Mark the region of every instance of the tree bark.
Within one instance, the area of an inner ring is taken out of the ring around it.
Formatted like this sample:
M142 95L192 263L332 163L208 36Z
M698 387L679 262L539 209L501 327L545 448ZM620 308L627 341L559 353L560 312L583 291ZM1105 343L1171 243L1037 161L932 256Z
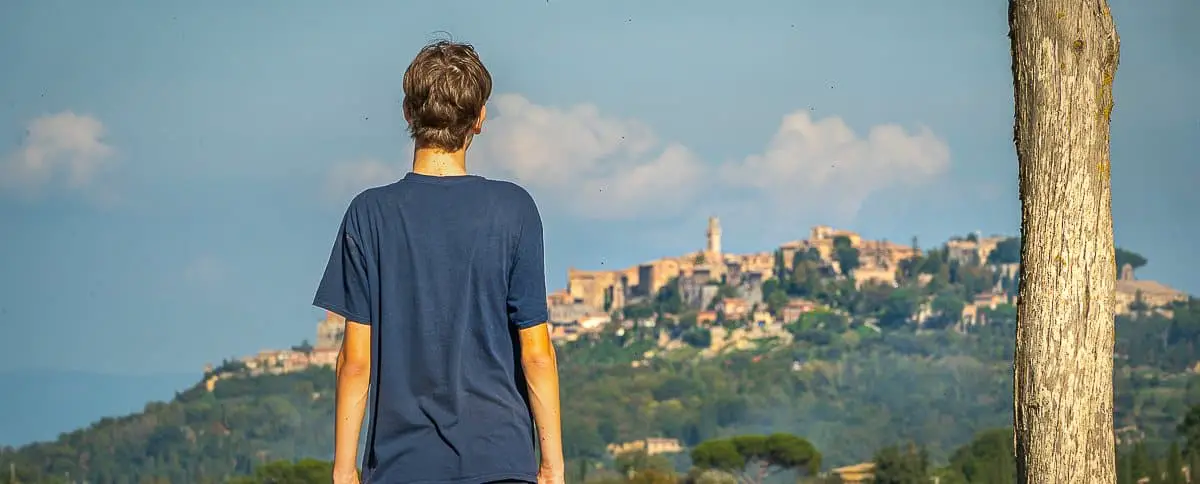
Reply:
M1014 365L1014 422L1018 480L1022 483L1116 483L1113 426L1113 360L1116 269L1112 227L1109 143L1112 85L1118 62L1119 40L1106 0L1010 0L1009 19L1015 99L1015 141L1018 158L1022 220L1020 282Z

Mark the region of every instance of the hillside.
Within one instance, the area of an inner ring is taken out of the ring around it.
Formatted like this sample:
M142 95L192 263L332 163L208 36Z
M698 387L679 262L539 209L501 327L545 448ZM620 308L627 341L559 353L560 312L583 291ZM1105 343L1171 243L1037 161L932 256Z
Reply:
M825 454L827 467L867 460L878 447L905 441L921 442L939 462L981 430L1007 425L1011 410L1010 345L1012 324L997 319L993 325L974 333L890 331L872 336L866 332L809 332L787 347L735 353L717 359L696 359L694 350L679 350L638 369L629 364L650 346L650 334L608 334L567 344L561 354L568 451L572 459L603 457L605 444L658 435L677 437L689 445L716 435L773 431L794 432L811 440ZM49 476L86 476L89 482L185 482L218 482L231 475L249 473L259 462L300 457L328 458L332 443L333 375L329 369L312 369L305 372L224 380L210 393L199 385L178 395L172 402L148 404L143 413L101 421L49 443L36 444L0 454L0 466L15 463L21 482L49 482ZM1193 300L1179 306L1172 318L1151 315L1138 320L1121 318L1118 332L1122 354L1118 368L1118 425L1138 427L1152 443L1169 437L1188 404L1200 401L1200 379L1183 371L1196 357L1196 337L1200 327L1200 302Z
M145 476L158 476L173 482L221 482L223 476L249 472L260 458L299 455L319 455L327 451L333 432L320 422L332 419L332 403L313 396L321 392L332 394L332 371L325 370L279 376L251 378L230 382L210 394L199 385L178 394L171 402L150 402L142 412L120 418L104 418L85 429L65 434L53 442L34 444L0 454L0 461L15 462L20 482L54 482L49 478L71 475L93 482L141 482Z
M1011 360L1016 309L1002 302L979 307L968 325L963 321L964 303L985 292L1015 287L991 265L955 263L941 249L908 261L900 268L898 285L860 284L803 253L762 284L766 305L784 309L789 298L812 299L815 308L776 324L780 329L736 349L714 349L713 342L722 331L753 330L759 323L735 318L720 310L717 321L704 322L680 301L679 281L670 282L652 298L632 303L605 325L560 341L565 445L572 469L611 461L605 446L652 437L677 438L686 448L716 436L785 432L803 436L821 451L824 469L870 460L881 447L913 442L925 448L935 462L946 462L951 453L982 431L1010 425L1012 407ZM151 403L139 414L99 422L50 442L0 452L0 467L13 466L21 482L52 482L70 477L95 483L154 482L220 482L273 460L306 457L328 459L332 445L334 373L325 367L284 374L222 377L211 392L199 383L167 403ZM1175 427L1190 406L1200 402L1200 378L1190 370L1200 358L1200 300L1192 298L1154 307L1139 298L1117 319L1116 418L1122 442L1144 440L1156 452L1175 436ZM717 281L717 294L736 290ZM841 256L846 262L858 257L847 248ZM686 453L676 463L687 467Z

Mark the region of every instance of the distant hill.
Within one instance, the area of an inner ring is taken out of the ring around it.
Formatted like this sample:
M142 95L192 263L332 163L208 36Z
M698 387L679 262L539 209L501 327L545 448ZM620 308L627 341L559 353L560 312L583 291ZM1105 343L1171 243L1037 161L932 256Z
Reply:
M1012 308L992 313L990 324L973 332L890 330L795 328L796 341L703 359L698 348L684 348L645 359L657 339L652 328L605 332L565 344L560 350L565 444L569 461L606 461L605 445L659 436L679 439L686 446L723 434L789 432L806 437L823 453L827 467L863 462L881 447L911 440L925 447L937 463L981 431L1007 425L1011 420ZM331 458L335 376L329 368L313 368L303 372L222 379L210 393L198 382L168 403L153 403L127 417L108 418L55 440L0 453L0 469L15 464L20 482L55 482L54 477L70 475L98 484L124 482L223 482L232 476L249 474L266 461L308 457ZM1200 379L1189 371L1200 337L1200 300L1178 305L1172 318L1157 315L1118 320L1117 423L1124 437L1160 442L1170 438Z
M0 371L0 420L0 446L18 446L33 442L54 440L62 433L83 427L103 417L125 415L142 410L148 401L166 401L174 398L174 393L191 385L201 376L197 373L174 373L143 375L116 375L78 371L44 370Z
M54 482L57 477L71 475L97 483L120 482L223 482L233 475L250 473L256 464L280 458L289 459L299 456L330 458L333 414L333 372L325 367L294 374L225 379L210 393L198 382L169 401L145 404L142 410L127 416L101 419L85 428L64 434L55 441L28 445L11 452L0 451L0 463L6 468L14 462L20 482Z

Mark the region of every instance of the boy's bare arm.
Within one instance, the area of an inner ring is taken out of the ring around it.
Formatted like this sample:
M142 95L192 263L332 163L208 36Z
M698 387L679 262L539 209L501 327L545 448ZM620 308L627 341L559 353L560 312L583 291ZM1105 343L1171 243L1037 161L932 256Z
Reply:
M334 470L336 476L345 477L356 474L359 437L368 399L371 371L371 326L347 320L341 349L338 356L336 373L337 377L336 388Z
M565 470L562 447L559 383L556 355L546 323L520 330L521 359L530 398L531 408L539 439L542 473L547 473L561 478Z

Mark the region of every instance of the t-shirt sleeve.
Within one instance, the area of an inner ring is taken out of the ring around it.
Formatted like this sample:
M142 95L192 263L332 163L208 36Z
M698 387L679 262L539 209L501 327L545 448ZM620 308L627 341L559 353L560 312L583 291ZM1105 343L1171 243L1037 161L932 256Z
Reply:
M313 305L340 315L350 321L363 324L371 324L371 300L367 267L360 241L362 241L353 213L349 209L339 229L323 276L318 287Z
M543 228L541 218L535 203L530 198L522 211L520 226L509 282L507 302L509 321L520 330L547 322L548 314L544 264Z

